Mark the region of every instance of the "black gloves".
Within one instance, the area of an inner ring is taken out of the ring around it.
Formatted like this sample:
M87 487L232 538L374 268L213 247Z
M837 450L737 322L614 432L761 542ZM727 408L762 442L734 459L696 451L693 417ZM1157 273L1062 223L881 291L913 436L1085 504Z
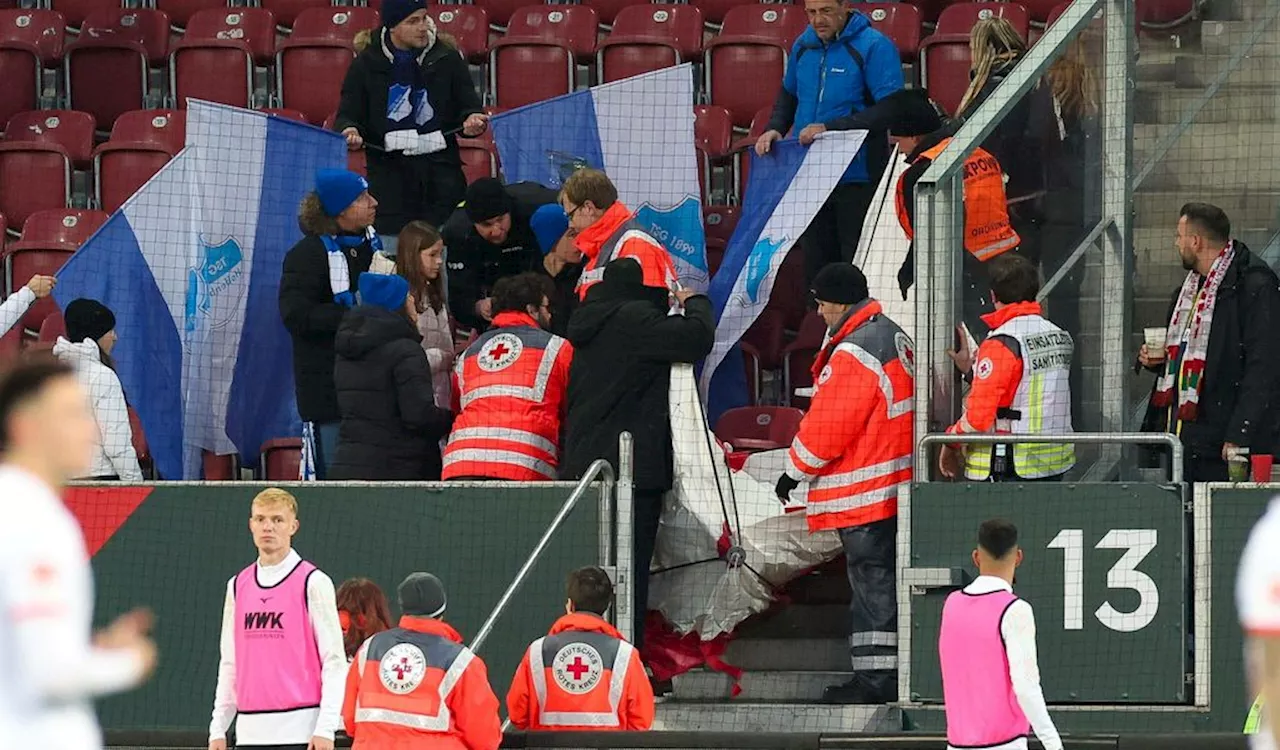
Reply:
M784 473L777 482L775 488L775 493L779 500L786 505L790 500L790 494L800 483L788 475Z

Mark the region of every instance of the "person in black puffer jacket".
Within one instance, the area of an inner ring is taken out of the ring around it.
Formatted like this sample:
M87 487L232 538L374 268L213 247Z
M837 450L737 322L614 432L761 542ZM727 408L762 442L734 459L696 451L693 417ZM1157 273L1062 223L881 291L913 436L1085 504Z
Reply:
M479 136L487 128L487 117L471 79L469 67L447 36L439 36L423 0L383 0L380 7L383 26L355 37L359 53L347 70L333 127L345 136L350 149L357 150L368 145L367 166L371 190L381 205L376 228L393 256L395 237L407 222L421 220L440 228L463 197L466 185L456 140L457 130L469 137Z
M336 458L330 470L329 479L392 481L440 480L442 465L440 441L450 432L452 413L435 405L430 367L413 319L417 310L408 294L408 282L401 276L365 273L358 284L362 303L347 313L338 332L335 344L337 356L334 375L342 417Z

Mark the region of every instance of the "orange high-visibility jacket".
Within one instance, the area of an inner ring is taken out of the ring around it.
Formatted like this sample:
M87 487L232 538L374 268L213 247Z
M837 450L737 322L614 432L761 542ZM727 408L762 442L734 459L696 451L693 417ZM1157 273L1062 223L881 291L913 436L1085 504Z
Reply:
M450 626L440 620L403 616L398 627L372 636L361 646L349 667L343 709L344 724L356 750L497 750L502 738L497 699L489 685L485 664L461 643L461 636Z
M633 258L641 265L644 285L675 290L677 286L677 274L669 253L665 247L634 221L631 213L621 201L616 201L597 222L581 232L575 240L575 245L587 258L577 286L580 298L584 298L589 287L602 280L605 267L613 260L629 257Z
M880 303L870 299L852 309L813 364L816 392L790 448L788 474L797 481L809 481L807 515L810 530L838 529L868 524L896 516L898 493L911 481L914 389L912 341L898 326L882 314Z
M616 629L602 618L589 613L572 613L557 620L546 637L534 641L527 651L515 675L507 698L508 714L515 727L530 730L604 730L637 731L650 729L655 714L653 693L638 652L624 640Z
M552 480L556 478L560 435L572 352L569 342L544 330L527 313L507 311L496 315L491 328L476 339L456 363L453 377L454 409L458 414L443 453L443 478L480 477L517 481Z
M1017 247L1022 240L1010 224L1002 167L993 155L977 147L965 161L963 171L964 228L964 246L978 261L986 261ZM936 145L922 152L912 164L913 168L900 176L896 191L896 204L899 221L908 239L915 239L908 204L914 200L914 184L908 186L908 176L919 164L927 165L943 151L951 139L945 137Z

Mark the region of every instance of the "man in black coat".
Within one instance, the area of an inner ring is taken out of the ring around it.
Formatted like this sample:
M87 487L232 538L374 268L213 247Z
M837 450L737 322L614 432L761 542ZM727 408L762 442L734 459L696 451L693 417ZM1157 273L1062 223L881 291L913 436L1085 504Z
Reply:
M1228 481L1227 458L1242 447L1257 455L1272 454L1280 416L1280 347L1275 334L1280 322L1280 282L1272 269L1238 240L1230 240L1231 223L1222 209L1202 202L1183 205L1177 227L1177 248L1189 276L1170 307L1170 327L1162 350L1144 345L1139 355L1140 364L1161 375L1156 382L1143 430L1178 433L1185 447L1184 477L1187 482ZM1205 322L1202 316L1210 316L1203 347L1197 346L1196 321ZM1213 303L1197 314L1201 297L1213 292Z
M284 326L291 333L297 406L300 419L313 424L316 477L323 480L337 448L340 415L334 385L334 338L347 308L353 305L360 275L369 269L374 251L372 229L378 204L368 191L368 183L357 174L343 170L319 170L316 180L316 190L304 199L299 210L299 227L305 236L286 254L279 290L279 307ZM340 257L346 262L329 262Z
M555 191L533 182L523 182L505 186L495 178L480 178L467 187L464 205L454 212L441 230L447 250L448 292L451 314L461 327L485 331L492 317L490 291L498 279L537 269L544 258L530 224L531 216L541 206L558 202Z
M634 438L634 564L635 640L639 645L648 598L648 573L655 543L664 493L672 488L674 475L669 403L669 384L671 364L698 362L710 352L715 338L715 324L710 299L695 292L681 291L674 294L684 307L684 315L668 315L668 289L643 286L642 268L634 259L624 258L608 264L602 281L591 288L569 322L568 337L576 352L570 369L561 478L579 479L593 460L602 457L618 468L618 438L625 430Z
M466 184L456 140L458 130L470 138L482 134L487 126L487 116L471 79L468 64L448 41L440 38L422 0L383 0L380 9L383 26L374 31L346 72L333 128L344 135L352 151L368 146L367 167L372 192L381 205L376 227L392 255L396 236L407 222L421 219L439 228L462 198Z

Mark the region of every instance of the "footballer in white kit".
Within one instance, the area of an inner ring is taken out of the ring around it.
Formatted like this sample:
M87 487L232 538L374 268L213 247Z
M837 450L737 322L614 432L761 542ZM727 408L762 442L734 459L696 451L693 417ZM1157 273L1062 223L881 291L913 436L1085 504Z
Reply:
M1237 607L1245 634L1245 659L1250 696L1263 695L1263 715L1257 733L1251 736L1251 750L1275 750L1280 743L1268 706L1280 705L1280 552L1280 496L1273 499L1262 517L1252 531L1241 558L1236 591Z
M151 616L142 610L126 614L98 634L91 631L94 594L89 558L78 522L59 498L62 486L70 477L82 476L89 467L99 431L71 367L49 358L22 363L0 376L0 502L4 519L0 526L0 726L6 746L44 750L100 750L103 741L91 700L139 685L155 667L156 650L148 635Z

